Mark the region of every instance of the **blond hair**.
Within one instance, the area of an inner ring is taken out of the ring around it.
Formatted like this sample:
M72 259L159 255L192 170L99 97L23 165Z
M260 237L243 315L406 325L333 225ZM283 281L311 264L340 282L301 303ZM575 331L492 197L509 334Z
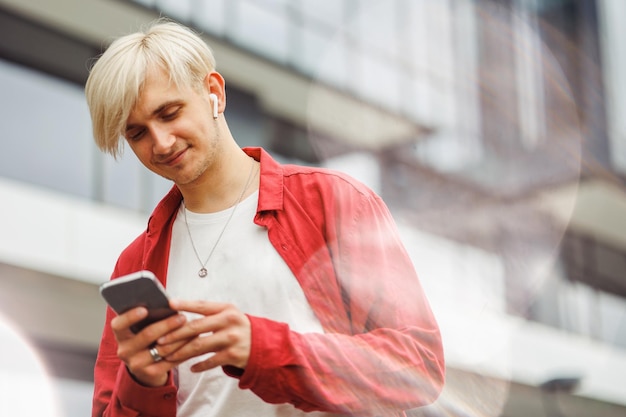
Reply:
M208 45L192 30L174 22L160 19L153 22L143 30L116 39L99 58L91 69L85 88L85 92L92 121L93 135L97 146L103 151L116 157L121 154L123 147L122 137L127 120L140 94L148 71L156 69L160 69L170 76L170 81L179 87L199 88L206 76L215 69L215 59Z

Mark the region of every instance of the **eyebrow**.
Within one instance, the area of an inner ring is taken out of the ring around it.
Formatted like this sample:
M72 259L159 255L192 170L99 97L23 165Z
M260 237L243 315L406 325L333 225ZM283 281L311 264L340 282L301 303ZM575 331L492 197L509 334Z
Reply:
M174 99L176 100L171 100L161 104L156 109L151 112L151 116L155 116L162 112L165 109L172 106L177 105L183 104L183 101L178 99ZM125 131L127 132L132 129L138 126L134 124L127 124L126 127Z

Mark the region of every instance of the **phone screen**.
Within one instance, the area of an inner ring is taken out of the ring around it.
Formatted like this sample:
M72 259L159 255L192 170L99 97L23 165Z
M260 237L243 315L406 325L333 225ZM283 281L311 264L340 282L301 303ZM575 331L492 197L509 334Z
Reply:
M148 308L148 315L145 319L130 328L135 334L148 325L178 313L170 308L168 299L162 286L151 271L140 271L135 273L115 279L101 285L100 292L102 296L113 310L119 315L133 308L141 306Z

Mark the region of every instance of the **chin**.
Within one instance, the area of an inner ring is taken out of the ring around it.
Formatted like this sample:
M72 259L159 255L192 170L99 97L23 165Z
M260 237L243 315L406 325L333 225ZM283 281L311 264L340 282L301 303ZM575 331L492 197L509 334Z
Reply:
M193 175L179 175L171 178L165 177L166 178L174 182L176 185L181 186L192 184L193 182L197 181L200 176L200 175L194 173Z

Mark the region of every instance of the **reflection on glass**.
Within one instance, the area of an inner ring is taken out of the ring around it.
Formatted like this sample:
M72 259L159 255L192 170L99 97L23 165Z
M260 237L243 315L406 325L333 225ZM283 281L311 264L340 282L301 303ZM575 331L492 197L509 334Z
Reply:
M192 6L191 17L191 21L193 25L201 30L211 34L220 35L225 35L227 29L228 21L226 14L226 9L225 0L204 0L202 1L195 1Z
M345 6L344 1L334 0L317 0L315 1L302 1L298 2L300 6L303 15L305 19L314 19L337 26L341 26L343 23Z
M192 15L192 8L191 1L181 0L157 0L153 2L158 8L166 11L170 17L184 21L189 21Z
M91 140L91 125L82 89L76 85L0 60L0 108L3 136L3 152L0 152L0 176L45 186L60 191L84 197L90 197L93 178L92 165L92 156L95 148Z
M284 12L269 10L251 2L240 2L239 9L239 14L237 18L237 27L233 37L244 45L257 52L281 62L286 63L288 59L289 45L288 20Z

